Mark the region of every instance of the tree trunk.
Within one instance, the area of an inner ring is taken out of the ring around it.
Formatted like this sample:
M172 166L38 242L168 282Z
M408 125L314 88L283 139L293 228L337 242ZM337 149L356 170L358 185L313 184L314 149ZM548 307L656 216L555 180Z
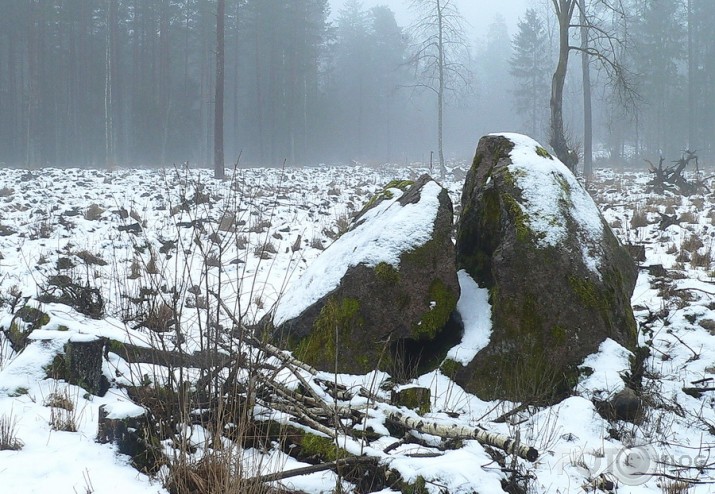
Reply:
M440 177L443 181L446 175L446 170L443 149L443 119L444 105L445 83L445 63L443 23L441 0L437 0L438 30L438 84L438 148L440 171Z
M26 149L25 164L29 167L40 165L39 153L37 141L39 132L39 108L40 60L39 51L41 23L39 17L39 12L41 5L33 0L30 4L28 35L28 91L26 117Z
M584 146L583 150L584 156L584 174L588 180L592 177L593 170L592 143L593 136L592 123L592 105L589 57L588 52L588 28L586 24L585 5L585 0L583 0L580 10L581 38L582 60L582 74L584 125Z
M687 39L688 61L688 113L687 117L688 125L688 150L695 151L694 147L695 133L694 127L695 111L695 63L693 59L693 27L692 0L687 0Z
M162 126L161 133L161 142L160 159L162 166L167 164L166 154L168 144L171 104L171 78L170 71L171 63L170 56L171 52L170 31L170 4L169 0L163 0L161 6L159 28L159 85L158 89L159 101L159 118Z
M115 73L114 64L114 47L116 42L117 4L117 0L109 0L107 15L107 37L105 59L105 163L108 167L113 165L115 161L115 148L113 114L113 95L114 81L113 77Z
M225 21L225 0L218 0L217 23L217 41L216 64L215 99L214 143L214 178L221 179L225 178L224 159L223 126L224 114L224 75L225 53L224 39L225 31L224 27Z
M569 148L564 132L563 115L563 92L567 70L569 51L569 26L576 0L553 0L557 15L559 26L559 54L558 63L552 79L552 88L550 104L551 114L551 130L550 143L556 155L571 171L575 170L577 160Z

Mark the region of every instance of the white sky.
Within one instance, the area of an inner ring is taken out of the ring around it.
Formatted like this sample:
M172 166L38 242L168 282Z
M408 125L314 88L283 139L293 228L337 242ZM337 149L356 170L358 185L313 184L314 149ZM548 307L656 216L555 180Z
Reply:
M496 15L500 13L505 17L511 36L519 19L528 7L540 8L544 0L454 0L461 12L472 28L472 32L468 33L468 37L473 40L482 39L485 35L487 28L493 21ZM363 5L368 8L378 5L386 5L396 13L398 23L403 27L409 25L411 18L408 10L409 0L362 0ZM330 0L333 18L340 11L347 0Z

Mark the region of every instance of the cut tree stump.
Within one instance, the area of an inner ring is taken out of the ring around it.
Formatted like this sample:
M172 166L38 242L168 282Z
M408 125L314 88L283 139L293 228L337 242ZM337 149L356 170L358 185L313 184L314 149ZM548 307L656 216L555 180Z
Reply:
M158 437L153 431L147 410L131 403L117 403L110 405L100 405L99 410L97 441L102 444L112 443L117 445L119 453L127 455L131 458L132 463L138 470L150 473L156 473L161 466L165 463Z

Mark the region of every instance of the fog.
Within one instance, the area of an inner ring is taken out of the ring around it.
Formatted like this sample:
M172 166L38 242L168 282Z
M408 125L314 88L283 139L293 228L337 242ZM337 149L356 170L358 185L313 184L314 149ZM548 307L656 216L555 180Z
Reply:
M217 69L217 0L89 0L85 2L49 0L42 2L7 2L0 18L0 164L30 166L157 166L188 162L199 167L213 164ZM426 59L412 57L430 33L413 29L420 16L406 1L304 0L226 0L223 141L226 165L265 166L429 161L438 154L438 93ZM588 18L616 41L617 51L603 53L617 62L634 90L627 102L608 67L591 56L594 157L604 163L616 164L677 159L685 148L696 149L704 164L713 158L712 137L715 133L715 29L715 1L691 0L691 16L681 0L625 0L624 17L591 5ZM558 35L551 1L452 0L464 18L446 60L452 69L444 91L444 154L447 161L469 161L481 134L498 131L525 132L547 145L549 141L551 80L558 58ZM569 146L581 152L584 139L581 54L571 51L562 107ZM570 32L570 43L579 47L580 32ZM593 50L607 46L593 34Z

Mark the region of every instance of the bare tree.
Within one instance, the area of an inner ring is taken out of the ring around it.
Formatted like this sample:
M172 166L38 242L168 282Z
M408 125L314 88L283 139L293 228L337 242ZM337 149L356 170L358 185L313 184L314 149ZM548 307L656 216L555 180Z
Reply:
M113 116L114 112L114 96L113 92L116 82L116 48L118 7L117 0L108 0L107 17L107 24L105 60L105 96L104 100L105 106L105 159L107 167L113 165L116 160L115 151L115 137Z
M636 93L626 68L618 58L624 53L626 46L626 38L616 34L615 30L594 13L586 10L586 0L551 0L558 21L559 35L559 53L557 66L553 76L550 106L551 110L551 129L550 143L558 158L574 172L579 157L566 138L563 119L563 93L570 51L579 51L596 61L605 72L609 81L626 104L633 104L636 98ZM594 3L602 14L609 13L622 22L627 18L620 0L594 0ZM570 43L570 29L579 29L584 37L579 47ZM580 20L573 22L574 14L578 10ZM628 33L624 28L623 33Z
M415 68L418 82L414 86L428 89L434 92L437 97L437 123L440 175L443 179L446 172L443 145L443 132L444 110L447 92L455 92L458 88L468 85L470 73L464 62L468 55L467 44L464 32L464 20L453 0L411 0L410 8L414 12L416 20L409 29L413 40L412 53L409 61Z
M583 103L584 129L584 141L583 145L584 165L584 175L590 179L592 174L593 159L592 150L593 133L592 130L592 106L591 91L590 68L590 58L588 52L589 45L588 38L589 31L586 18L585 8L581 8L579 17L581 42Z
M224 80L225 54L225 0L218 0L217 19L217 41L216 64L215 99L214 140L214 177L220 179L225 178L224 147Z

